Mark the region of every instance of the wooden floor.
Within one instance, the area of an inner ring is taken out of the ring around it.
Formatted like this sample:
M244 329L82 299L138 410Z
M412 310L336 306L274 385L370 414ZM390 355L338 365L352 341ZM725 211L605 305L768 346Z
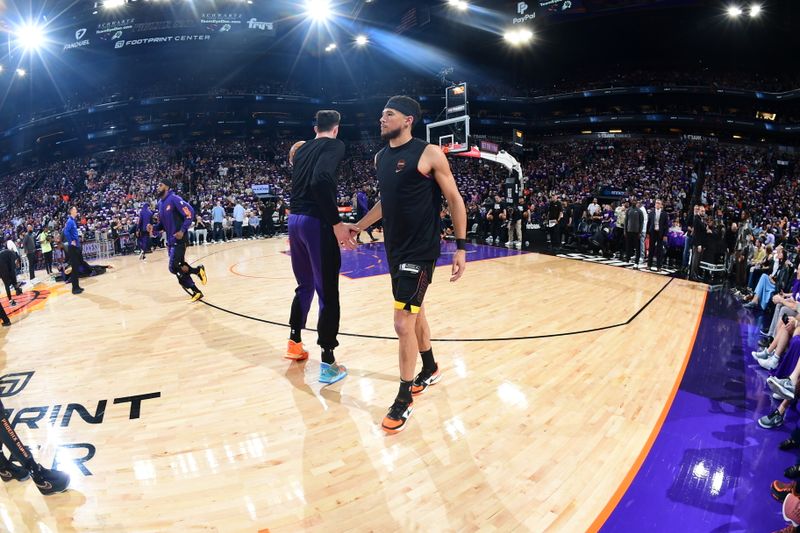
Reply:
M444 374L443 381L419 399L407 431L387 438L378 425L397 392L397 341L341 336L337 357L351 369L349 378L323 389L317 382L319 355L313 332L304 334L313 356L303 365L282 359L288 330L189 301L168 271L164 251L143 263L132 257L112 260L113 272L84 282L86 292L77 298L58 287L39 308L15 317L14 327L0 331L0 374L35 372L22 392L3 400L8 408L38 422L16 424L21 436L45 465L57 456L73 477L72 491L45 499L30 482L0 486L0 530L17 531L398 531L480 530L583 531L596 520L627 476L657 424L690 348L706 288L676 279L630 324L595 332L526 340L433 343ZM456 284L448 283L449 268L439 267L425 302L434 337L450 339L538 336L590 329L626 322L670 280L666 277L534 254L469 263L464 278ZM210 273L205 300L219 307L268 321L286 323L294 286L284 238L190 248L189 260L201 258ZM393 337L391 283L386 275L352 280L341 276L342 332Z

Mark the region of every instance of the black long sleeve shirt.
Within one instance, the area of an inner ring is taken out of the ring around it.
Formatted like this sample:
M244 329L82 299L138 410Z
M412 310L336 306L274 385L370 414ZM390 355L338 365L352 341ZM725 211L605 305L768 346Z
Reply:
M293 164L292 187L290 210L292 214L298 214L316 217L331 225L339 224L340 220L337 202L337 169L345 153L345 145L341 140L321 137L306 142L295 153Z

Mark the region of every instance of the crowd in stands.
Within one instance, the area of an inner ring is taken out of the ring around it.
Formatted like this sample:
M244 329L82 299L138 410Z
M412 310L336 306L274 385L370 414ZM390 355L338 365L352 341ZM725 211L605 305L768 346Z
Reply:
M44 96L33 115L27 115L18 110L14 116L9 115L2 117L11 123L20 123L111 102L153 97L194 94L223 95L268 94L340 99L360 99L377 96L382 97L397 94L422 95L441 95L449 81L429 76L400 75L392 79L376 77L365 77L349 83L338 83L329 88L314 86L313 92L308 90L309 85L283 80L255 79L227 82L224 87L215 86L210 89L208 80L201 77L178 78L153 84L120 84L110 83L88 88L84 86L74 90L62 90L49 101ZM514 86L493 81L469 80L471 95L477 97L532 97L614 87L648 86L665 87L686 86L741 89L771 92L783 92L800 88L800 78L791 72L768 75L751 72L721 72L699 67L692 71L619 68L594 73L584 68L577 77L538 78L524 85ZM696 113L697 109L676 107L654 111ZM752 119L754 115L749 109L742 115Z
M793 249L800 227L796 180L792 176L793 166L777 167L777 160L788 157L767 149L655 139L573 141L539 145L524 165L525 187L520 199L508 206L503 198L506 171L494 163L451 157L454 175L466 200L471 236L493 244L522 247L524 230L534 227L546 231L551 249L570 248L643 263L651 248L656 250L655 267L669 266L697 277L702 273L689 259L694 241L709 241L700 257L711 263L724 263L731 278L743 279L742 264L734 261L737 243L734 238L746 217L753 232L753 247L761 240L775 248L775 240ZM97 159L79 158L7 176L0 201L0 225L5 235L20 243L27 224L57 230L63 226L67 205L76 204L81 215L80 226L87 240L111 240L117 253L134 251L137 216L144 202L155 203L155 187L162 176L177 177L180 193L196 208L199 229L206 229L205 242L229 239L240 222L248 236L270 235L280 230L290 201L290 174L286 157L291 141L224 141L207 140L184 146L150 145L117 151ZM354 194L366 187L372 203L377 197L372 159L379 146L368 143L352 143L341 167L338 190L340 207L352 207ZM667 227L658 226L666 245L654 247L648 221L658 199L667 217ZM707 212L702 216L705 234L693 240L695 218L691 203L694 193ZM269 185L274 196L268 203L258 200L251 189L256 184ZM617 196L598 198L598 192L604 188ZM643 213L627 220L633 204ZM446 210L443 215L443 231L446 235L449 222ZM234 218L234 208L241 204L244 216Z

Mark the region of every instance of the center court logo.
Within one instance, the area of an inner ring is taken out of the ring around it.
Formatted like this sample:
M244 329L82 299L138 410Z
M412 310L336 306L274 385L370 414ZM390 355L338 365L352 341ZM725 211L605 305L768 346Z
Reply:
M520 15L524 15L528 8L529 7L527 3L523 2L519 2L517 5L517 13Z
M83 37L86 34L87 30L86 28L81 28L75 32L75 39L76 41L80 41Z
M126 416L130 420L140 419L147 401L147 413L160 412L160 406L149 401L161 398L161 392L148 393L98 400L96 407L77 403L65 403L17 408L4 407L8 425L13 429L21 425L27 426L28 430L44 430L55 427L67 428L77 424L97 425L104 423L107 412L113 409L117 411L116 416ZM59 463L70 462L85 476L93 475L86 465L97 453L97 447L91 442L80 443L61 443L56 446L53 462L53 468L58 468ZM27 387L35 371L7 374L0 377L0 397L15 396Z
M34 373L34 370L29 372L13 373L0 377L0 397L10 397L19 394L29 383Z

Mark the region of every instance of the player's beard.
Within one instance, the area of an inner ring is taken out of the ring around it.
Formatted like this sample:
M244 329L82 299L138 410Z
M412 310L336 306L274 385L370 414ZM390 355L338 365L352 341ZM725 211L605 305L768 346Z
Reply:
M381 133L381 138L383 141L387 141L395 139L399 137L402 132L402 128L397 128L397 129L385 132L387 133Z

